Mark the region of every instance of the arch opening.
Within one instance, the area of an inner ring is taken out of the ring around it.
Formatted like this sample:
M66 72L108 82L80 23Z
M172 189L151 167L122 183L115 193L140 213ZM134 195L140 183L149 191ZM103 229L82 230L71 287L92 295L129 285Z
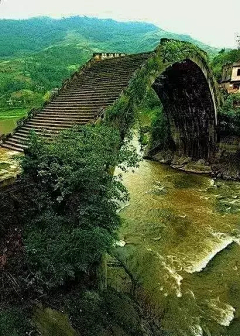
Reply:
M152 86L162 103L164 111L170 126L171 134L173 140L175 144L176 152L180 155L186 155L196 160L201 158L209 160L214 151L216 139L216 120L215 107L209 85L202 71L198 65L192 61L187 59L179 63L175 63L169 67L159 76L156 79Z

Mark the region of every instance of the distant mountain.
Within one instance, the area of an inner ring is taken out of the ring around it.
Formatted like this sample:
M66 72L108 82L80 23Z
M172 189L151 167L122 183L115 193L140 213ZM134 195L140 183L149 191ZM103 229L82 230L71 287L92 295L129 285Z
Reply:
M24 20L10 20L6 19L0 20L0 57L15 57L30 54L52 46L74 44L78 46L78 48L82 48L89 52L103 51L133 53L152 50L157 46L161 38L165 37L177 39L194 43L209 52L216 52L217 48L213 48L193 39L187 35L179 35L165 31L152 24L141 22L118 22L111 19L101 19L78 16L60 19L54 19L46 17L41 17Z

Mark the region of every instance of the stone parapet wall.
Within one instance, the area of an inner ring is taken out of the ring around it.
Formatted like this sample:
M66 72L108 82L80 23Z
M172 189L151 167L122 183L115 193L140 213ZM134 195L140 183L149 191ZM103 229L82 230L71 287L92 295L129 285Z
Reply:
M127 55L124 53L93 53L93 58L96 60L100 60L112 58L121 57L123 57Z

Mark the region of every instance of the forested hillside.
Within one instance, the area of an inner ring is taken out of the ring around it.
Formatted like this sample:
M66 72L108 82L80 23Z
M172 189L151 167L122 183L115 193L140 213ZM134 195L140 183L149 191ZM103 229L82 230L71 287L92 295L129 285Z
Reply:
M87 61L91 56L93 52L116 52L135 53L152 50L157 46L161 38L166 37L192 42L211 53L217 52L216 50L197 41L186 35L179 35L167 32L151 24L138 22L119 22L109 19L105 20L101 19L84 17L74 17L59 19L54 19L44 17L25 20L0 20L0 119L15 115L15 109L25 109L40 105L49 95L50 90L61 85L62 81Z

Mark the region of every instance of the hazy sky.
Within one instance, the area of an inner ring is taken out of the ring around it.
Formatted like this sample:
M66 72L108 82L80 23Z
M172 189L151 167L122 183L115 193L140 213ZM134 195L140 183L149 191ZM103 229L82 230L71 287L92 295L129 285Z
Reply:
M111 18L122 21L133 20L151 22L166 30L178 33L188 34L208 44L221 47L226 46L235 47L235 39L234 34L240 31L240 0L230 0L226 1L220 0L2 0L0 4L0 18L25 18L35 16L47 16L58 17L74 15L80 15L93 16L103 18Z

